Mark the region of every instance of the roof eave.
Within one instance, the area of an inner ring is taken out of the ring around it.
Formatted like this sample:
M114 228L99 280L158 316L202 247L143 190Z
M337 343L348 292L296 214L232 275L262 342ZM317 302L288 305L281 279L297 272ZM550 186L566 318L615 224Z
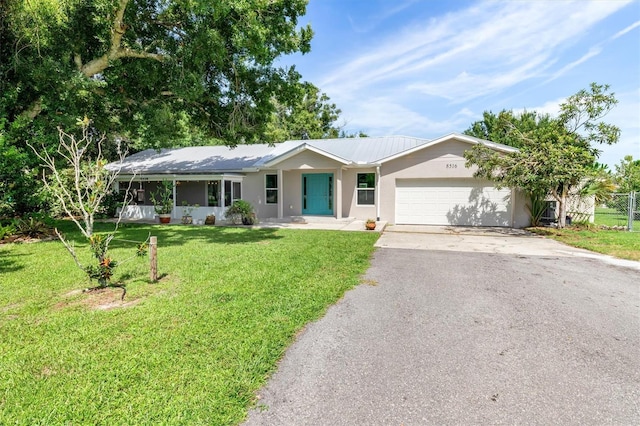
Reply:
M458 133L452 133L441 137L401 152L390 156L380 160L380 163L385 163L402 157L429 147L451 140L455 139L470 143L471 144L482 144L497 151L504 152L517 152L518 148L511 147L493 142Z
M299 145L288 151L260 165L260 168L271 168L279 163L307 150L318 154L343 164L344 165L352 165L352 162L341 157L334 155L305 143L300 145Z

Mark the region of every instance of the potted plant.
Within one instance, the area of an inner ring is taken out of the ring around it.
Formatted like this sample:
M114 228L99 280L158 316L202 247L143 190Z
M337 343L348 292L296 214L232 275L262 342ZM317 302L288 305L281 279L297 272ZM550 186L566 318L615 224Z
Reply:
M215 214L211 213L212 214L207 215L205 219L205 225L215 225L215 222L216 218Z
M376 221L373 219L367 219L365 223L365 228L368 230L375 230L376 226Z
M173 210L173 186L171 181L163 181L157 188L156 192L151 193L151 199L154 205L155 212L159 217L161 223L170 223L172 210Z
M225 217L232 222L230 223L236 224L253 225L256 221L255 213L253 212L253 208L249 202L242 200L235 200L232 205L228 207L225 211Z
M199 207L199 204L189 205L187 201L186 200L182 202L183 215L181 220L183 224L192 224L193 222L193 218L191 214L195 208Z

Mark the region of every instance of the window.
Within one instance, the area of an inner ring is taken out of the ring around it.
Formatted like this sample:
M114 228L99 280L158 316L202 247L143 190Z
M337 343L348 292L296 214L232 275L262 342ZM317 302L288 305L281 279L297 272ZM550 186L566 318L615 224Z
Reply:
M241 191L241 182L233 182L233 188L232 197L232 201L234 201L238 200L242 198Z
M225 180L224 183L224 192L225 206L230 206L235 201L241 199L241 182Z
M375 205L375 173L357 173L357 205Z
M265 177L266 199L266 204L278 204L278 176L275 174L267 174Z
M208 206L213 207L220 207L221 191L221 181L215 180L217 181L210 181L208 184L207 195L208 193Z

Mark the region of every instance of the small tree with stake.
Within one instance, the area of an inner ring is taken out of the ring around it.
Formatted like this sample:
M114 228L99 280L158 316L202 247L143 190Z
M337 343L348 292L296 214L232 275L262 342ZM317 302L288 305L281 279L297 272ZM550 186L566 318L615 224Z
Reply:
M57 153L70 169L72 175L71 182L65 178L65 174L54 158L46 149L38 150L30 146L43 163L46 173L43 173L43 181L45 186L61 205L64 212L75 224L89 243L91 251L98 263L85 266L80 262L73 243L65 238L56 228L55 232L73 258L79 268L85 272L90 279L95 279L98 284L97 288L104 288L110 286L123 288L123 297L127 292L122 284L111 283L113 272L118 263L109 256L108 249L122 218L122 208L113 230L105 235L94 233L94 217L99 212L102 203L114 184L120 168L110 169L105 168L107 162L102 153L103 136L95 142L90 133L90 120L86 117L76 123L82 128L82 137L78 139L72 134L67 133L58 127L59 141ZM125 156L118 143L117 151L120 165ZM138 248L138 253L145 252L141 249L147 244L143 243ZM128 196L124 198L123 206L129 201ZM91 152L95 153L92 158Z

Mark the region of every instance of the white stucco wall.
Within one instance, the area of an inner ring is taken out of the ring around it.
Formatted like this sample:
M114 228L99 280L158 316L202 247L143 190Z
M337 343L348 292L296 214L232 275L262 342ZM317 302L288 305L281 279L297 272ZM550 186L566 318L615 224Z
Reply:
M474 167L469 168L465 166L464 152L472 147L469 143L456 140L451 140L429 147L425 148L382 164L380 180L381 201L380 210L382 219L393 223L395 219L395 209L396 203L395 196L396 180L401 179L440 179L445 178L474 180L473 174L476 168ZM529 216L526 209L525 197L516 190L512 198L512 222L514 227L524 227L529 225Z

